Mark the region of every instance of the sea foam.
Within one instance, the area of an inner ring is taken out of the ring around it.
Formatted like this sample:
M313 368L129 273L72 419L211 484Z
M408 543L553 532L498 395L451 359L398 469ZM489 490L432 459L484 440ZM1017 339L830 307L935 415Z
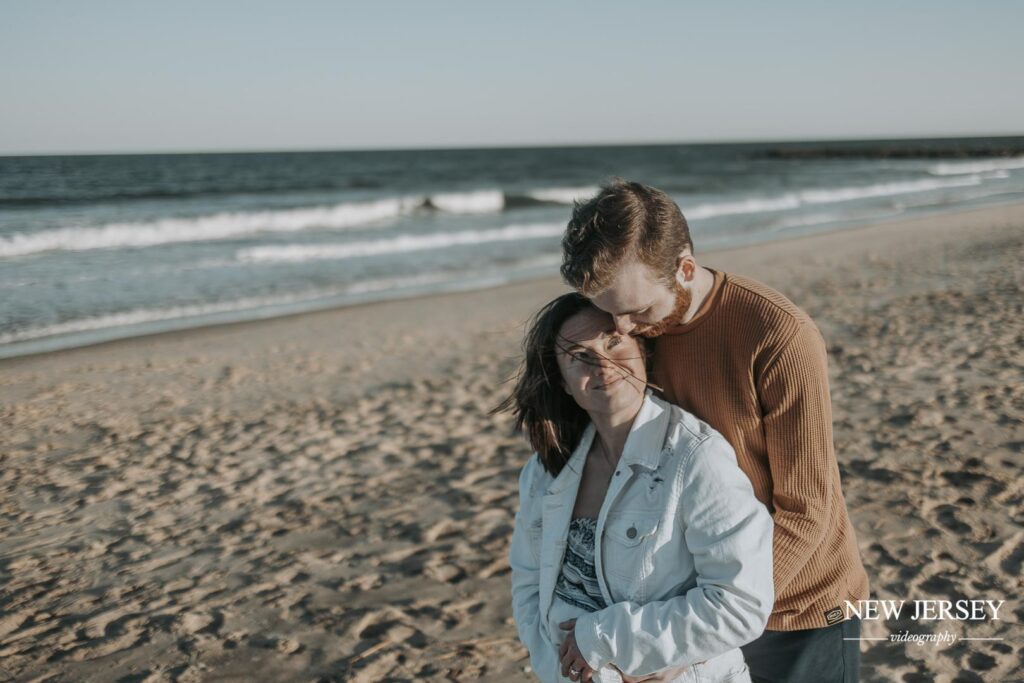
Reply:
M596 186L583 186L581 187L556 187L537 189L526 192L527 196L539 201L563 204L571 204L575 201L585 199L597 194L600 189Z
M785 193L773 197L753 198L735 201L702 203L689 207L682 203L683 212L688 219L695 220L724 216L796 209L802 206L845 202L854 200L931 191L942 189L980 185L984 179L980 174L946 179L925 179L858 186L836 187Z
M366 240L344 243L298 244L260 246L243 249L236 252L236 260L249 263L295 263L322 260L344 260L353 258L447 248L449 247L556 237L563 234L565 227L562 223L513 225L491 230L474 230L454 232L444 232L422 235L404 234L377 240Z
M1024 157L1014 157L1012 158L997 159L982 161L967 161L945 162L934 165L929 168L929 173L940 176L966 174L984 173L992 171L1004 171L1024 168Z
M480 191L459 193L441 193L432 195L426 200L425 204L449 213L464 214L495 213L503 210L505 203L505 196L501 191L495 190Z
M277 306L285 306L339 294L344 290L334 288L286 295L246 298L230 301L177 306L157 309L136 309L115 313L70 320L50 325L34 327L0 334L0 345L59 335L122 327L128 327L146 323L206 316L224 313Z
M238 238L261 233L283 233L310 230L331 230L361 227L411 214L419 210L433 209L456 214L472 214L500 212L504 205L504 195L499 191L479 191L473 192L387 198L373 201L341 203L331 206L248 212L225 212L189 218L168 218L147 222L114 223L92 227L70 227L30 233L17 233L0 239L0 257L17 257L53 250L74 251L146 247L175 243L212 241Z
M503 283L511 278L510 274L519 269L551 269L551 274L555 273L561 258L560 254L550 253L506 263L509 273L495 272L491 269L475 269L461 272L433 271L411 275L371 279L335 287L314 288L282 295L250 297L231 300L157 308L140 308L114 313L83 317L52 324L19 329L0 334L0 345L20 343L60 336L136 327L145 324L204 318L225 314L255 312L267 309L297 307L303 310L332 305L342 297L351 298L393 292L426 292L440 287L456 290Z

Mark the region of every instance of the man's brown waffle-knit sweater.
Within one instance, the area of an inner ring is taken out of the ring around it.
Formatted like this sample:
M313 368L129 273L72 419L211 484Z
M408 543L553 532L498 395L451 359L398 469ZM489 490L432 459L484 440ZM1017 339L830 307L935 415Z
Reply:
M832 420L825 344L814 322L784 296L759 282L713 270L714 284L693 320L670 329L656 340L653 381L663 388L667 399L695 414L723 434L736 450L739 465L750 478L757 497L771 510L774 521L774 578L776 603L766 629L784 631L824 627L843 619L845 602L868 598L868 580L860 558L855 533L848 516L832 441Z

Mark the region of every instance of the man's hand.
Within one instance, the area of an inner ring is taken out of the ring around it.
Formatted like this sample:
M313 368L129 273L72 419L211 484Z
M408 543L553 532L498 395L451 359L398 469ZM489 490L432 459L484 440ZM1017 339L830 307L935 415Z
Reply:
M592 681L594 672L583 657L575 641L574 629L576 618L559 623L560 628L568 631L560 646L559 655L561 663L561 673L572 680L587 683Z

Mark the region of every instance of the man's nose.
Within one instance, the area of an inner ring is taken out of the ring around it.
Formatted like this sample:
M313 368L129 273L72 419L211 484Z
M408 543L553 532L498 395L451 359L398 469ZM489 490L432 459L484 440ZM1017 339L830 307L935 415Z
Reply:
M636 325L630 320L629 316L613 316L613 323L616 329L619 334L629 334Z

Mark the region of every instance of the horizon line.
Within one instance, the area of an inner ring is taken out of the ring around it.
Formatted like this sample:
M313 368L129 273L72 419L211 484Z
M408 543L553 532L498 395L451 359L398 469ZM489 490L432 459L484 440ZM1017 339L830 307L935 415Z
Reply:
M775 138L753 139L745 138L687 141L630 141L516 144L391 147L325 147L188 149L180 150L54 152L0 152L0 158L32 157L115 156L147 156L180 155L325 153L462 151L477 150L484 151L550 149L569 149L603 147L655 147L678 146L784 144L871 142L888 142L962 140L997 138L1024 138L1024 132L1012 133L955 135L949 134L914 137L851 137L829 138Z

